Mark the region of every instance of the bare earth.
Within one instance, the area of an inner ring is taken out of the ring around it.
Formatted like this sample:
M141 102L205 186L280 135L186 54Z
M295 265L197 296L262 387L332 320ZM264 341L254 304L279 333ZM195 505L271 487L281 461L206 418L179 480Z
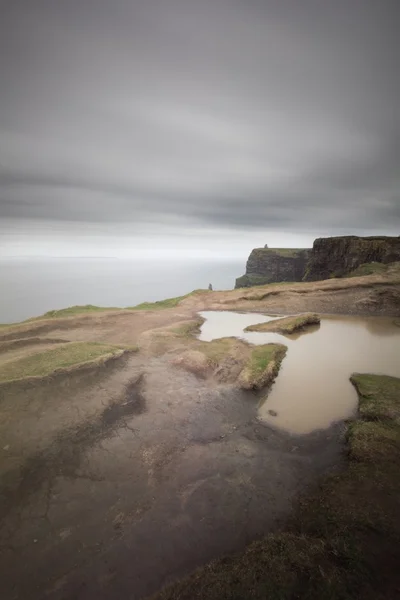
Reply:
M243 342L229 342L229 357L220 364L204 365L199 356L200 343L185 331L200 310L241 310L288 314L302 312L400 315L400 277L396 271L384 275L320 282L278 285L227 292L206 292L187 297L176 308L154 311L108 311L59 319L38 320L0 329L0 368L9 361L54 347L65 341L92 341L139 346L139 352L126 352L99 365L0 385L0 516L0 587L3 599L86 599L143 598L166 583L215 557L240 548L253 539L278 527L289 513L295 496L340 460L342 426L299 438L274 431L256 420L257 394L240 388L236 379L248 348Z

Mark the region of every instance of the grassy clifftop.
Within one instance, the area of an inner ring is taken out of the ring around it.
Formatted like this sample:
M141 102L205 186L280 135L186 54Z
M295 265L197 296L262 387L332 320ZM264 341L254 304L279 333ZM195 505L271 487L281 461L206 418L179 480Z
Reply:
M386 264L395 262L400 260L400 237L371 237L341 236L343 237L320 238L315 240L304 278L311 281L315 281L332 277L341 277L346 276L363 265L374 263L381 263ZM361 269L360 275L377 273L378 266L369 270Z
M283 257L295 257L301 252L305 249L297 248L257 248L253 250L253 253L261 255L277 255Z

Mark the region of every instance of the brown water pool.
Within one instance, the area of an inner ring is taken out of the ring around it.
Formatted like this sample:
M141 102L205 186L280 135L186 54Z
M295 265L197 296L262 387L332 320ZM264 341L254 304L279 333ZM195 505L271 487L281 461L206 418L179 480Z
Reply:
M357 409L357 395L348 377L355 372L382 374L400 377L400 328L394 325L393 319L380 317L331 316L322 318L320 327L311 328L307 332L290 337L276 333L244 332L244 328L251 324L269 321L277 317L251 313L206 311L201 314L206 320L201 329L200 339L205 341L228 336L241 338L252 344L261 344L277 342L287 345L288 351L282 364L280 372L267 397L262 400L258 408L259 420L295 433L308 433L314 430L329 427L332 423L351 417Z

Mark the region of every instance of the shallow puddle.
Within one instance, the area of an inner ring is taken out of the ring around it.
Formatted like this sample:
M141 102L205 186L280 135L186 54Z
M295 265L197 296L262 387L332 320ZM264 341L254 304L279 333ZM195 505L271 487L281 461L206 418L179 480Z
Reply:
M222 337L235 336L254 344L277 342L287 345L288 351L276 380L267 398L259 407L259 419L295 433L308 433L316 429L325 428L337 421L345 419L353 415L357 407L357 395L348 377L355 372L391 375L400 377L400 328L393 325L393 319L378 317L331 316L321 319L321 325L295 337L290 337L275 333L243 332L244 328L251 324L263 322L278 318L254 313L243 313L207 311L200 314L206 319L201 329L200 339L206 341Z

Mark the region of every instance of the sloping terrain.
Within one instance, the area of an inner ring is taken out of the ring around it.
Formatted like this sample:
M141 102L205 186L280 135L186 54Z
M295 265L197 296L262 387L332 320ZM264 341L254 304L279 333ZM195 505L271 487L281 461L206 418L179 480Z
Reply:
M400 581L398 566L400 561L400 517L398 508L400 501L400 379L383 376L354 374L351 380L358 390L360 405L359 418L349 425L347 436L347 459L342 468L324 480L315 492L303 498L287 527L248 546L244 552L216 561L197 571L191 577L168 588L156 596L153 600L222 600L248 598L252 600L306 598L312 599L327 598L334 600L356 598L372 600L398 598Z
M275 344L254 348L233 337L204 343L194 337L200 323L197 312L206 309L235 309L279 313L315 311L399 315L400 274L390 270L383 274L346 280L269 286L228 292L197 292L183 297L129 309L102 309L98 307L74 307L0 329L0 480L0 585L5 599L142 597L157 590L172 577L177 577L220 555L237 550L261 534L273 531L289 515L295 496L340 460L342 426L307 436L295 436L272 430L257 420L257 388L269 385L278 371L285 350Z

